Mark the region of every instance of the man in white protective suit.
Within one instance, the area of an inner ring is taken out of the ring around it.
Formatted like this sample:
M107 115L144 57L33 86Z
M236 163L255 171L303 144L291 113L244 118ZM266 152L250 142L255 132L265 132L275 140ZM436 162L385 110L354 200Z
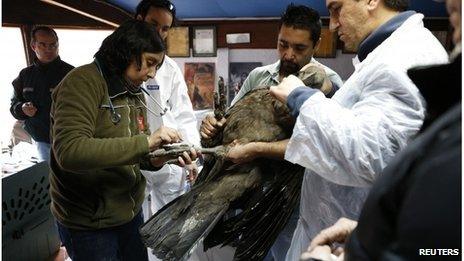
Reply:
M298 78L291 76L284 79L279 86L271 87L271 93L281 101L286 102L297 121L285 152L285 159L289 161L306 167L300 202L300 216L286 260L299 260L300 255L320 230L332 224L341 217L357 219L362 205L373 182L397 152L404 148L409 140L417 133L423 122L425 114L425 104L418 90L406 74L406 70L414 66L447 63L447 53L439 42L423 24L423 15L412 11L407 11L408 0L325 0L330 14L330 30L337 31L346 48L358 52L353 61L355 70L352 75L331 99L327 99L320 91L306 87Z
M196 121L191 102L187 93L187 88L182 74L177 64L171 58L166 55L163 62L154 79L148 80L144 86L150 95L145 95L148 109L150 110L147 115L149 124L152 131L164 126L176 129L181 133L184 142L199 146L199 134L196 127ZM198 171L195 164L190 165L188 170L173 164L167 164L159 170L154 172L146 171L141 171L147 180L147 198L144 204L145 216L145 220L149 218L161 208L168 203L185 192L189 182L186 178L189 174L192 179ZM168 31L171 27L175 18L175 7L169 0L142 0L137 7L135 18L155 25L164 42L167 37Z

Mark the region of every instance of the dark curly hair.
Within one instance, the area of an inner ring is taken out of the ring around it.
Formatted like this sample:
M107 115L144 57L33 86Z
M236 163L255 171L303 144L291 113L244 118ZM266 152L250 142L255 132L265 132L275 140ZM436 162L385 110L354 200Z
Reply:
M393 10L401 12L407 10L407 9L409 6L409 0L384 0L384 2L385 6Z
M312 8L302 5L296 5L292 4L288 5L286 11L282 14L281 19L280 27L283 25L297 29L309 30L311 39L314 45L317 43L320 37L322 23L318 12Z
M136 10L136 12L134 18L136 18L139 14L144 20L150 8L151 7L164 9L170 12L173 18L173 22L172 27L175 23L176 19L176 10L175 6L171 1L167 0L143 0L137 5Z
M142 54L146 52L153 53L158 53L166 51L162 40L154 27L147 23L139 20L131 19L120 25L112 34L105 38L100 48L94 57L98 59L98 61L103 63L110 72L117 75L122 75L133 60L135 59L137 65L140 70L142 63Z

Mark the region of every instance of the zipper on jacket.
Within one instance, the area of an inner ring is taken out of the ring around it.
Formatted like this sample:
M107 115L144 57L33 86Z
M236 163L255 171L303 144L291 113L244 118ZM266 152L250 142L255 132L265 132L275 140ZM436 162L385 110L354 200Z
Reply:
M132 137L131 126L131 120L132 114L133 112L129 103L129 97L126 97L126 103L128 107L129 111L128 119L128 123L129 137ZM135 215L134 209L135 207L135 201L132 194L132 190L131 193L130 198L132 202L131 212L132 214L131 220ZM137 184L137 176L134 170L134 166L131 166L131 171L134 176L135 184ZM136 107L134 106L133 106L134 108ZM132 99L131 100L132 102Z
M132 137L131 126L131 118L132 110L130 105L129 104L129 100L126 96L126 102L129 112L128 119L128 123L129 137Z

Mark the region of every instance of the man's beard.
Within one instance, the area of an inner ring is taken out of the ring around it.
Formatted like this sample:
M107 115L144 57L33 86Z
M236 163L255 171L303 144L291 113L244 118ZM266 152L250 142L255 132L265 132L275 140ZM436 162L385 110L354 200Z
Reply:
M281 60L280 65L279 74L285 77L286 77L292 74L296 74L301 68L299 64L289 61L285 60Z

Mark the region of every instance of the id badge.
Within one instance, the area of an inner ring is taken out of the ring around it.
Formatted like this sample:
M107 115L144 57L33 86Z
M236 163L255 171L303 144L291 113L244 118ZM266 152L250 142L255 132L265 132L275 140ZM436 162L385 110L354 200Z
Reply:
M139 114L137 117L137 123L139 131L139 133L143 133L145 130L144 118L142 114Z

